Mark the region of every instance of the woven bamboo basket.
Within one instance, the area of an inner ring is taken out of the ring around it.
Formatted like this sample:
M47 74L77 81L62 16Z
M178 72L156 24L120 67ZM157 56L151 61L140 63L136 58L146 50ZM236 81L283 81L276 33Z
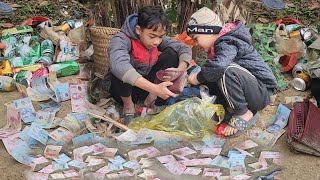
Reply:
M95 75L100 78L103 79L109 68L109 59L107 50L109 45L110 41L114 35L120 31L120 29L107 27L97 26L92 26L90 29L91 38L93 46L94 51L93 56L95 67Z

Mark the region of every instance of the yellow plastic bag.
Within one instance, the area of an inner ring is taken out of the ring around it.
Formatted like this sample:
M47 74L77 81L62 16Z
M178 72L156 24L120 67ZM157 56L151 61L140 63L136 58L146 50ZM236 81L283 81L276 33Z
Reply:
M170 106L154 117L149 121L146 120L141 117L133 119L129 124L129 128L135 131L138 131L142 128L146 128L154 130L161 130L179 135L189 139L196 139L201 138L207 134L208 130L215 130L217 123L210 118L216 113L220 121L224 118L224 109L222 105L216 104L212 104L196 97L194 97L177 103Z

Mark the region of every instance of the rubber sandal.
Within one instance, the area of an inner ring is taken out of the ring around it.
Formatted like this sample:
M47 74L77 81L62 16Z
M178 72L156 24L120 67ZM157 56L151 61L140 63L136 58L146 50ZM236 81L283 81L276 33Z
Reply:
M257 112L249 121L245 121L245 120L238 116L233 116L230 120L228 124L228 126L229 126L238 130L237 133L234 134L229 136L225 136L225 137L230 138L237 137L244 133L245 132L253 126L258 120L260 116L259 112Z
M137 116L136 115L135 113L127 113L123 114L124 121L123 119L123 121L125 125L128 125L132 119L133 119Z

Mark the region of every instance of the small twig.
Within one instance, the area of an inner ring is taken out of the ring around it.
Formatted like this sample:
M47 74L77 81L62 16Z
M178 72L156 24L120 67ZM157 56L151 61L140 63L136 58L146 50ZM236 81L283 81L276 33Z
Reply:
M110 122L108 123L114 123L112 124L123 130L129 130L129 128L123 124L120 123L107 116L101 116L88 112L87 113L97 118L99 118L103 120Z

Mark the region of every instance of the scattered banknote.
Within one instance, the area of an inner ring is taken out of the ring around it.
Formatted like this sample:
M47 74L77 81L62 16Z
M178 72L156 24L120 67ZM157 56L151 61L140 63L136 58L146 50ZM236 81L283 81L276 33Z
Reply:
M274 119L273 121L274 123L269 126L266 130L271 133L275 133L278 132L286 126L288 122L290 111L291 110L281 104L279 104L276 115L272 118Z
M53 170L52 165L53 164L49 164L49 165L45 167L38 172L42 173L49 174L55 171Z
M27 143L28 146L32 148L34 147L38 147L40 144L41 143L32 137L31 136L30 130L31 130L30 126L26 126L22 131L20 134L20 138Z
M26 179L39 180L47 180L49 176L49 174L47 174L39 172L34 172L28 171L24 174L26 175Z
M130 171L126 170L124 171L122 171L118 172L118 173L120 177L120 178L133 177L134 176Z
M56 112L46 111L39 110L37 113L36 119L35 119L33 123L37 124L38 125L43 128L51 128L52 126L52 124L54 120Z
M77 119L67 116L59 123L60 126L65 128L67 129L75 135L81 133L85 128L84 122L83 124L82 122L77 120Z
M229 158L225 157L219 155L217 156L213 159L212 160L210 164L213 165L220 167L226 168L230 168L230 163L229 165L228 159Z
M182 147L184 148L180 148L172 151L170 153L174 155L179 158L183 159L187 159L185 156L189 155L194 154L197 152L193 150L188 147Z
M44 100L48 100L51 98L48 95L40 93L34 90L34 89L30 87L29 86L26 90L27 93L29 98L33 101L37 102L46 101Z
M223 148L206 148L202 150L201 153L201 154L208 155L219 155L221 153L222 149Z
M114 164L122 164L127 161L124 159L119 155L117 156L113 159L109 159L110 162Z
M59 152L61 151L62 147L62 146L47 145L44 151L44 156L47 158L53 158L51 159L55 158L58 158L59 156Z
M60 110L61 106L62 105L54 101L49 101L51 102L45 103L40 104L41 109L42 111L57 112Z
M54 86L60 84L60 83L57 78L56 72L51 72L48 74L47 81L51 90L54 90Z
M72 140L73 136L72 132L71 132L66 129L62 127L59 127L59 128L51 132L49 135L51 138L58 142L62 141L66 143L66 144L70 142Z
M184 172L186 168L187 167L181 164L178 161L174 160L173 160L163 165L170 171L168 172L172 172L170 173L178 175L184 174L182 173Z
M90 144L93 142L94 142L95 138L96 135L93 133L86 133L88 134L84 134L74 137L72 140L74 146L82 146Z
M44 76L41 77L33 79L32 84L32 88L38 93L43 94L49 97L49 98L53 97L53 92L50 90L48 88L46 84L46 77Z
M224 142L224 140L220 138L215 135L207 135L203 137L202 141L208 146L212 148L221 148L223 146Z
M255 147L256 147L259 145L257 144L251 140L247 140L243 142L240 142L233 144L233 147L238 148L244 150L249 149Z
M55 85L54 87L54 91L57 102L61 102L66 101L70 99L70 93L69 84L67 83L63 83L61 84Z
M87 163L81 161L73 160L69 162L68 161L68 165L72 167L77 169L78 170L85 168L87 165Z
M202 172L202 168L194 167L187 167L183 173L183 174L192 175L198 175Z
M192 141L191 144L194 148L196 150L202 150L207 147L208 147L204 142L200 141L201 142Z
M83 156L89 154L91 154L93 152L93 148L88 146L84 146L77 148L73 150L74 161L75 160L83 162Z
M20 94L21 98L29 97L28 96L28 94L26 88L27 90L26 86L18 83L16 83L16 85L17 89Z
M130 161L128 161L124 163L123 166L124 167L126 167L133 170L140 169L140 167L141 167L139 163Z
M212 159L210 158L200 158L202 159L198 159L182 160L178 162L186 166L197 166L202 165L202 166L206 165L210 165L212 161Z
M21 141L23 141L20 138L20 133L15 133L17 134L13 134L7 137L8 138L3 138L2 140L5 147L9 154L11 155L11 153L15 146Z
M53 158L53 160L57 162L59 164L63 164L67 163L72 160L70 157L63 153L64 154L59 155L58 158Z
M221 174L220 169L214 168L204 168L203 173L203 175L201 176L206 177L217 177L222 175L222 172Z
M33 159L33 162L31 166L32 171L38 171L40 170L49 164L49 162L46 158L41 155L39 155Z
M86 112L87 110L86 104L85 100L87 99L87 85L85 84L71 84L70 87L71 100L72 108L72 112Z
M260 130L248 130L247 133L248 138L252 139L255 142L268 147L272 147L285 131L286 130L282 129L279 131L274 133L270 133L265 130L264 131Z
M22 117L23 122L29 124L34 121L36 117L36 113L33 106L30 98L29 97L25 98L16 100L13 101L14 105L15 108L20 110L21 114L21 119Z
M73 170L63 171L65 177L69 178L74 177L79 177L79 175L76 171L72 169Z
M30 154L32 153L32 149L30 149L26 143L22 141L20 141L13 149L11 153L11 155L14 159L23 164L27 165L31 165L33 162L33 158Z
M48 137L48 132L41 128L39 125L32 123L32 126L31 124L29 132L30 134L28 135L34 139L35 139L41 143L45 145L46 145L49 135Z
M20 110L17 109L13 107L7 107L7 122L6 126L0 129L0 139L6 138L9 137L9 136L17 133L20 132L22 126L21 119L21 115Z
M51 178L54 179L62 179L66 178L62 172L58 173L54 173L50 174Z
M173 160L176 160L174 156L172 155L167 155L163 156L155 157L163 164L167 163Z

